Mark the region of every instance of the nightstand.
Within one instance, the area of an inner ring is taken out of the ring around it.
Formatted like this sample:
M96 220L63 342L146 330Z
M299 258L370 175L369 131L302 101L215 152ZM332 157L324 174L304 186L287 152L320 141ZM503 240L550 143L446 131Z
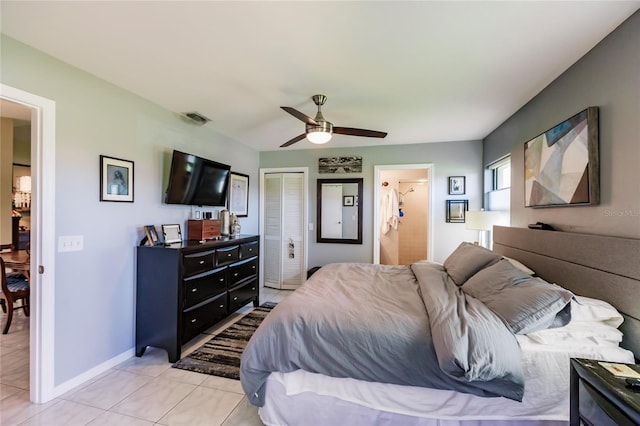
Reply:
M611 425L615 426L630 425L640 425L640 391L627 387L624 378L617 377L599 365L597 360L571 358L570 389L570 426L577 426L581 424L598 426ZM636 371L640 372L640 365L629 365Z

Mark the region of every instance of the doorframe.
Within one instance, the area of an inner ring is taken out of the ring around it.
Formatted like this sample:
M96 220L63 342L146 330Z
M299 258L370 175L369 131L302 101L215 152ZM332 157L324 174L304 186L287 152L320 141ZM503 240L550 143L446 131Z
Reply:
M35 403L44 403L54 398L54 381L55 317L54 312L55 290L55 139L56 105L55 101L0 83L0 98L31 108L31 155L32 191L31 220L32 224L31 241L30 290L30 400Z
M265 175L272 173L303 173L303 213L305 228L303 231L304 241L304 250L303 267L305 272L308 267L309 225L308 207L309 207L309 189L308 185L309 173L309 167L291 167L287 168L259 168L260 177L259 202L259 213L260 217L259 230L259 234L262 241L264 241L265 225ZM259 261L259 284L260 288L264 288L264 256L260 256Z
M374 165L374 206L379 206L381 198L380 194L382 186L381 177L381 171L392 170L401 170L424 169L428 169L428 203L429 201L427 224L428 229L427 244L427 260L432 261L433 257L433 193L434 165L431 163L426 163L422 164L406 164L384 165ZM380 264L380 208L374 208L373 227L373 264Z

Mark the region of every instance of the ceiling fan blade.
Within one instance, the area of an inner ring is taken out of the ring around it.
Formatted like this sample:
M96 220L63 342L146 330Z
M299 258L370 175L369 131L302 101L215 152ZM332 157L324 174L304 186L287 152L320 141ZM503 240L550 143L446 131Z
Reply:
M293 108L284 106L281 106L281 110L282 109L307 124L317 126L318 124L315 120L300 112Z
M290 140L279 147L287 147L302 140L306 137L306 134L302 134L300 135L295 137Z
M368 137L383 138L387 136L387 132L382 132L370 130L353 128L345 127L333 127L333 133L346 135Z

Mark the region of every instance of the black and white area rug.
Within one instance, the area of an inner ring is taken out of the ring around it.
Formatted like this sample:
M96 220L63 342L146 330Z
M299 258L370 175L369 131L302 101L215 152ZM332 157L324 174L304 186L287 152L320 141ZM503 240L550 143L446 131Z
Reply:
M191 371L239 380L240 362L241 356L250 338L267 315L277 304L266 302L225 329L189 355L175 363L172 367Z

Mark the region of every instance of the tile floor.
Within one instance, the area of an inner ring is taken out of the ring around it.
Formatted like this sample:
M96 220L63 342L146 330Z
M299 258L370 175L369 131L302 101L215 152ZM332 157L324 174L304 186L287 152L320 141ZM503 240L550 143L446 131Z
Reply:
M263 425L259 418L256 407L249 404L242 391L239 381L172 368L165 351L149 347L142 358L133 357L88 382L45 404L32 404L29 400L29 356L13 356L17 353L27 353L29 346L29 325L28 320L20 310L15 315L8 335L0 335L0 426L20 425L63 426L88 425L94 426L103 425L123 426L130 425L249 426ZM217 333L252 310L252 305L248 305L236 313L192 340L183 349L183 356L198 348ZM278 302L292 292L264 288L260 303L268 301Z

